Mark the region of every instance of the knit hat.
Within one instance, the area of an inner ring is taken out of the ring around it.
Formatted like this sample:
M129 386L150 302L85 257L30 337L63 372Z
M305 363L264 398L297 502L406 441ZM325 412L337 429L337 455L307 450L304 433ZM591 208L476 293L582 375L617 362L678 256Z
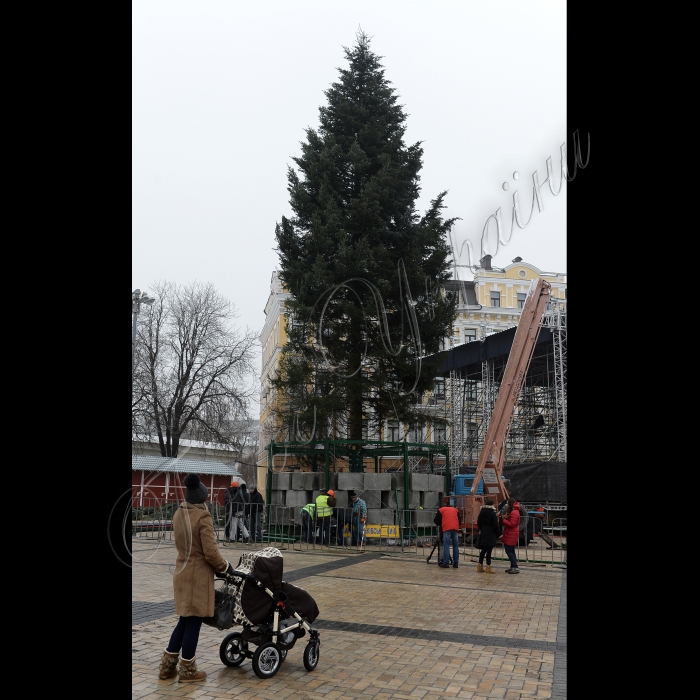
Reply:
M237 487L239 486L239 482L237 481L232 481L231 483L231 487Z
M352 499L357 498L357 494L353 490L349 491L349 495L350 499Z
M248 490L250 491L257 490L256 488L256 484L254 483L252 484L251 484Z
M331 496L335 496L334 490L330 489L327 492L328 495Z
M244 491L247 489L245 482L240 485L240 489Z
M195 504L204 503L207 499L208 493L207 489L201 481L197 474L189 474L184 478L184 483L186 487L185 501L191 504Z

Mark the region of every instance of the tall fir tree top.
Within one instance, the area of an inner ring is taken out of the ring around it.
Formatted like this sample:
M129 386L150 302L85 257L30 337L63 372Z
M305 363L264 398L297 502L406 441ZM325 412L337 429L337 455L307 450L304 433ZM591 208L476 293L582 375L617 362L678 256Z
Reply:
M298 325L291 329L274 386L284 393L296 416L317 416L326 427L326 417L347 412L348 436L360 437L362 416L373 415L377 421L391 413L414 424L418 410L411 395L431 387L435 369L423 364L421 358L437 351L441 340L449 334L454 314L453 304L435 292L449 276L449 249L447 234L455 220L441 218L445 192L438 194L422 218L416 211L423 151L419 142L406 147L403 140L407 118L377 56L370 49L370 38L360 30L355 47L344 49L349 66L339 70L339 80L323 91L328 103L319 108L320 125L317 131L308 127L300 156L292 159L299 169L288 168L288 188L293 217L282 217L276 228L281 279L292 296L285 304ZM310 385L316 386L310 397L304 389ZM308 338L318 335L315 347Z
M360 140L360 146L364 140L375 141L377 136L392 134L400 140L404 134L406 116L401 106L397 104L397 97L390 81L385 78L385 72L378 56L370 50L370 38L360 30L357 35L357 45L351 49L343 47L349 65L347 69L339 68L341 81L333 83L330 89L324 91L329 106L320 106L320 133L324 135L332 134L338 139Z

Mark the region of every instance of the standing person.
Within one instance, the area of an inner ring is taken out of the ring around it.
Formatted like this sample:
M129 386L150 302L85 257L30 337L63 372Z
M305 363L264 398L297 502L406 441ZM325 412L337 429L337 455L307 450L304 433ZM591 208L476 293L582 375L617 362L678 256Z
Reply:
M214 575L224 572L228 574L233 572L233 567L220 553L217 546L212 517L205 504L209 493L197 474L188 474L183 481L186 487L185 500L173 514L173 531L177 554L173 584L175 610L179 618L160 662L159 679L165 680L178 675L180 682L203 681L207 673L197 671L195 655L203 618L213 615L215 600Z
M316 504L314 503L309 503L302 508L301 513L302 541L306 543L313 543L313 535L315 528L314 524Z
M443 499L444 505L437 511L434 521L441 529L443 534L443 562L438 561L438 565L442 568L449 568L450 554L450 550L452 550L452 564L453 568L458 568L459 556L459 531L461 528L460 518L458 509L449 505L449 497Z
M239 528L240 526L244 545L248 543L249 534L245 524L244 516L245 514L245 508L247 501L247 493L244 495L239 486L238 481L231 482L235 492L231 499L232 519L230 533L230 542L237 541Z
M257 489L256 484L254 483L250 485L249 494L250 500L246 511L249 518L250 533L254 542L262 541L262 534L261 521L264 503L264 499Z
M315 499L316 511L316 518L320 531L322 546L330 546L330 532L332 509L335 505L335 492L330 488L325 494L321 494Z
M224 540L225 538L224 546L227 546L231 538L231 532L233 517L232 499L236 492L239 483L233 479L230 485L224 492L225 516L225 531Z
M477 571L482 572L493 573L491 562L492 550L496 543L501 533L501 529L493 498L486 497L482 507L477 518L477 526L479 529L479 561L477 565ZM482 566L486 558L486 567Z
M506 573L512 574L516 574L520 573L517 559L515 552L515 547L519 540L520 506L512 496L507 499L506 515L498 514L503 527L502 544L511 564L510 568L506 569Z
M363 546L365 541L365 534L364 530L367 516L367 509L366 502L362 499L352 490L350 494L352 510L351 523L351 540L352 546Z
M249 515L249 511L250 495L247 490L247 486L245 483L241 483L239 489L245 503L244 509L244 513L242 519L244 525L248 530L250 534L251 531L250 522L248 517ZM250 540L250 538L247 538L247 543L245 537L243 542L247 544Z

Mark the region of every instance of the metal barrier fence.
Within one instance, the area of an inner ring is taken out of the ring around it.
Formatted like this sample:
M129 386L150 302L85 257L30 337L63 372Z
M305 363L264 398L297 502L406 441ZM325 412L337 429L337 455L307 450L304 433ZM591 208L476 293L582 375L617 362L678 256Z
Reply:
M438 527L432 522L437 510L392 510L392 523L364 523L364 539L359 536L362 532L361 523L349 517L345 509L333 508L334 513L327 523L313 518L307 531L303 526L301 508L271 505L263 507L262 528L262 542L252 542L252 531L250 546L275 546L281 550L330 552L334 550L348 552L380 552L386 555L422 557L435 564L443 548L442 540L437 548ZM533 519L533 524L522 527L520 541L515 551L519 563L566 566L567 538L566 518L555 518L544 522ZM172 517L179 503L144 498L142 507L132 509L132 536L160 540L172 540ZM216 537L219 542L225 542L225 508L219 504L208 502L207 507L212 515ZM460 533L460 556L476 561L480 550L472 545L473 533ZM492 550L492 560L508 564L508 560L500 542ZM250 530L248 519L245 526Z

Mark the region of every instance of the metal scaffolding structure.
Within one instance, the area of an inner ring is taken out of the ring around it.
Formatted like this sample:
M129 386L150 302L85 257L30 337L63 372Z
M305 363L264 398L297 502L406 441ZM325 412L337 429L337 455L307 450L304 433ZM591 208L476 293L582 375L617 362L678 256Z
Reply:
M566 461L567 448L566 429L566 303L558 300L552 302L545 315L542 327L550 332L543 335L544 342L538 343L533 354L517 404L513 412L506 445L505 464L547 461ZM509 355L505 354L468 366L449 370L448 388L443 405L436 405L436 412L447 417L451 425L448 434L453 474L472 471L477 463Z

